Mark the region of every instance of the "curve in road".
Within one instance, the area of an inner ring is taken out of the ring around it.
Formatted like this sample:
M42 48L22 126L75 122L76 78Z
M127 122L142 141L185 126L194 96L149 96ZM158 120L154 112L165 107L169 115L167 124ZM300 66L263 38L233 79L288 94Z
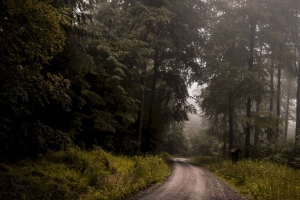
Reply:
M139 199L142 200L204 200L245 200L226 185L220 181L216 178L209 172L200 167L195 166L188 163L188 159L183 159L177 158L172 161L172 173L168 179L159 187L151 193Z

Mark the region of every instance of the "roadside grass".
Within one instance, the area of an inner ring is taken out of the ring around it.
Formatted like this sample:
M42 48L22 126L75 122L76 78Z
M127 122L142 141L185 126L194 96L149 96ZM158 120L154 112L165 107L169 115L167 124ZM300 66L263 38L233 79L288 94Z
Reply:
M66 199L99 200L104 200L123 199L155 183L163 181L170 174L170 169L162 156L135 156L131 157L123 156L115 156L100 149L96 149L91 151L82 151L76 148L72 148L65 151L50 153L42 156L36 160L24 160L17 164L0 163L0 199L4 199L8 200L15 199L26 199L61 200Z
M252 199L259 200L293 200L300 199L300 171L295 170L287 166L277 164L265 161L261 161L245 160L239 161L237 165L232 165L229 160L219 160L215 158L203 157L194 157L189 160L193 164L199 165L214 173L222 180L234 189L241 193L242 195Z

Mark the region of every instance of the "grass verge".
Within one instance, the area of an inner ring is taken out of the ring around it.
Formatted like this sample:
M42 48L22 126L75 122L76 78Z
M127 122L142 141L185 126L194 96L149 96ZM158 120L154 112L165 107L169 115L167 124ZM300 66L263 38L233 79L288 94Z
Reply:
M196 164L201 166L211 171L219 177L226 183L230 186L232 186L240 192L244 196L257 200L273 200L282 199L289 200L300 199L300 171L297 171L287 166L280 165L272 163L265 161L259 161L245 160L239 161L237 165L232 165L230 161L224 161L213 158L205 157L195 157L190 160L191 164Z
M66 151L52 153L44 155L37 160L24 160L18 164L13 164L0 163L0 199L37 199L54 200L67 199L92 200L97 199L106 200L121 199L133 194L140 190L153 184L164 180L170 173L169 167L161 156L136 156L132 157L122 156L115 156L100 149L87 152L73 148Z

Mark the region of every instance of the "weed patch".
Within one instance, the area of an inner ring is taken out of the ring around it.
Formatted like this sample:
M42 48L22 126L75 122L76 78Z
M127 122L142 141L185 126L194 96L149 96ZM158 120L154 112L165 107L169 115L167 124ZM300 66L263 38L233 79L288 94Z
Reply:
M164 159L159 156L137 156L133 157L121 156L115 156L100 149L87 152L74 148L69 150L44 155L37 160L24 160L18 164L13 165L2 163L0 165L0 199L43 199L48 200L73 199L92 200L97 199L110 200L123 198L132 194L143 188L147 187L154 183L162 181L169 175L170 171Z

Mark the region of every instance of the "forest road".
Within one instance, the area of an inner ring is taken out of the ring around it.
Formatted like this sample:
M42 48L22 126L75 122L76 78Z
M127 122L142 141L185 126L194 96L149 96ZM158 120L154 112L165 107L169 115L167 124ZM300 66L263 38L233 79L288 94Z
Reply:
M172 160L172 172L169 178L160 186L150 193L145 195L138 199L143 200L246 200L238 194L232 190L226 185L220 181L209 172L204 169L200 167L195 166L188 163L188 159L181 158L177 158Z

